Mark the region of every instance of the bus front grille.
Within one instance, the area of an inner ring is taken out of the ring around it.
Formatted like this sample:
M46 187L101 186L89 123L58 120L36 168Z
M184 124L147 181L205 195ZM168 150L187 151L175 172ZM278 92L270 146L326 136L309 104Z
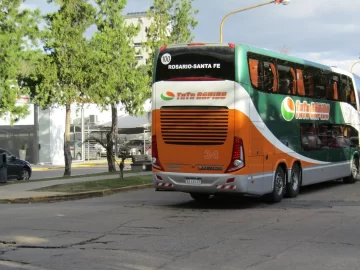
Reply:
M220 145L224 143L227 137L228 131L229 112L227 108L219 107L190 108L186 107L183 108L179 107L163 107L160 112L161 130L163 140L166 144L187 145Z

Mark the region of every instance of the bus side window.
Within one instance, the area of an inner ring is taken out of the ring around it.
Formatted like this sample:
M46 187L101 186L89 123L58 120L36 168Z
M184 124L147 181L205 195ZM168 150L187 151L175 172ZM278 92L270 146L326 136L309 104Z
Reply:
M327 91L328 83L327 76L320 71L322 70L317 70L317 72L313 74L314 90L314 97L323 99L327 97Z
M349 93L348 100L349 100L348 102L355 108L357 108L356 104L356 100L354 86L352 81L349 77Z
M278 92L277 91L277 78L275 66L274 64L266 61L263 62L264 69L263 82L264 87L263 90L266 91Z
M341 79L339 95L339 100L343 102L348 102L351 100L349 99L348 99L350 91L349 80L349 78L345 75L341 75Z
M332 83L331 76L327 75L329 76L326 76L326 81L327 79L326 86L326 99L328 100L332 100L334 96L334 91Z
M305 95L309 97L313 97L314 95L314 72L311 68L310 70L305 70L303 73L304 81L305 91Z
M333 100L338 100L339 98L339 79L338 75L334 75L332 76L332 80L333 96Z
M296 90L296 82L295 73L292 69L292 68L287 65L279 64L278 63L277 68L279 76L279 93L282 94L293 94Z
M297 82L297 87L298 95L303 96L305 96L305 89L303 77L303 71L299 69L296 70Z
M249 58L249 65L250 75L251 83L255 88L259 88L259 76L261 68L260 70L259 65L259 60Z

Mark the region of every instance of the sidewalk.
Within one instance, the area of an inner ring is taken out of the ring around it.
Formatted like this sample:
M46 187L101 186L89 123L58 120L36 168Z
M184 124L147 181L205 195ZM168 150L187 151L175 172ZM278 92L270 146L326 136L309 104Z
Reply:
M12 184L0 186L0 200L26 198L42 196L46 196L63 195L68 193L48 192L40 192L32 191L30 190L47 187L55 185L73 183L77 183L91 181L95 181L104 179L104 176L92 176L94 177L88 176L90 177L75 178L69 179L51 180L47 181L35 182ZM128 177L135 176L151 175L153 173L150 171L143 172L129 173L124 174L124 178ZM119 178L119 175L111 175L106 177L106 179L114 179Z

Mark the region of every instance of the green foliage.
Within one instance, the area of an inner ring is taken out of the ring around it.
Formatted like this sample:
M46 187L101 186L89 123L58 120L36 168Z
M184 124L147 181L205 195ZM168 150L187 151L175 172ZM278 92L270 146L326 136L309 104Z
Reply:
M192 7L193 0L154 0L153 7L149 9L148 14L153 20L147 32L148 39L145 45L145 48L149 54L148 65L150 77L152 74L152 70L155 54L157 49L162 46L175 43L185 43L190 42L194 39L193 32L198 23L194 16L199 12Z
M110 172L115 170L115 162L113 156L113 143L115 140L118 128L117 125L117 108L120 103L126 112L132 115L137 115L143 113L143 105L146 99L150 97L149 77L147 75L145 67L138 66L135 49L133 45L133 40L139 32L139 27L126 24L125 18L122 14L127 2L126 0L94 0L98 7L98 11L96 19L97 30L90 41L91 49L87 56L92 64L88 66L87 73L90 79L88 95L89 99L103 108L111 107L112 115L112 123L111 128L106 137L106 144L108 164Z
M40 10L31 11L26 9L21 9L21 5L25 0L1 0L0 3L0 86L0 118L9 115L11 124L18 118L25 117L28 113L28 105L20 106L16 105L17 99L22 95L28 94L29 89L18 84L18 78L22 76L24 71L24 63L30 59L34 53L31 49L36 45L36 41L40 34L38 27L40 20Z
M42 61L37 67L38 84L35 91L34 96L38 104L42 107L46 107L55 103L59 105L71 104L77 99L81 102L81 98L86 96L87 81L87 75L85 71L89 64L87 56L89 49L89 43L84 36L85 32L91 25L94 21L96 10L87 0L64 0L55 2L61 5L58 11L45 15L46 28L43 39L45 54Z
M90 87L89 97L96 103L104 107L118 103L122 104L129 114L137 114L142 113L142 106L146 99L150 97L150 90L148 87L148 77L146 76L146 70L142 67L138 67L135 57L136 53L135 49L132 45L132 41L139 31L139 27L132 25L127 25L122 14L127 2L126 0L97 0L95 1L99 8L96 23L98 30L94 35L91 41L92 52L87 56L91 58L92 65L88 71L92 80Z

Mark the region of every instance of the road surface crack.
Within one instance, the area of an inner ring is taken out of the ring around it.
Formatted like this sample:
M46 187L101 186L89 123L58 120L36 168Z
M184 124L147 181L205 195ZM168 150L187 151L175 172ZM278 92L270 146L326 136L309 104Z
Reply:
M307 241L311 243L322 244L337 245L353 246L357 246L355 244L344 242L334 242L318 241Z
M0 240L0 244L9 245L16 245L16 242L14 241L6 241Z

